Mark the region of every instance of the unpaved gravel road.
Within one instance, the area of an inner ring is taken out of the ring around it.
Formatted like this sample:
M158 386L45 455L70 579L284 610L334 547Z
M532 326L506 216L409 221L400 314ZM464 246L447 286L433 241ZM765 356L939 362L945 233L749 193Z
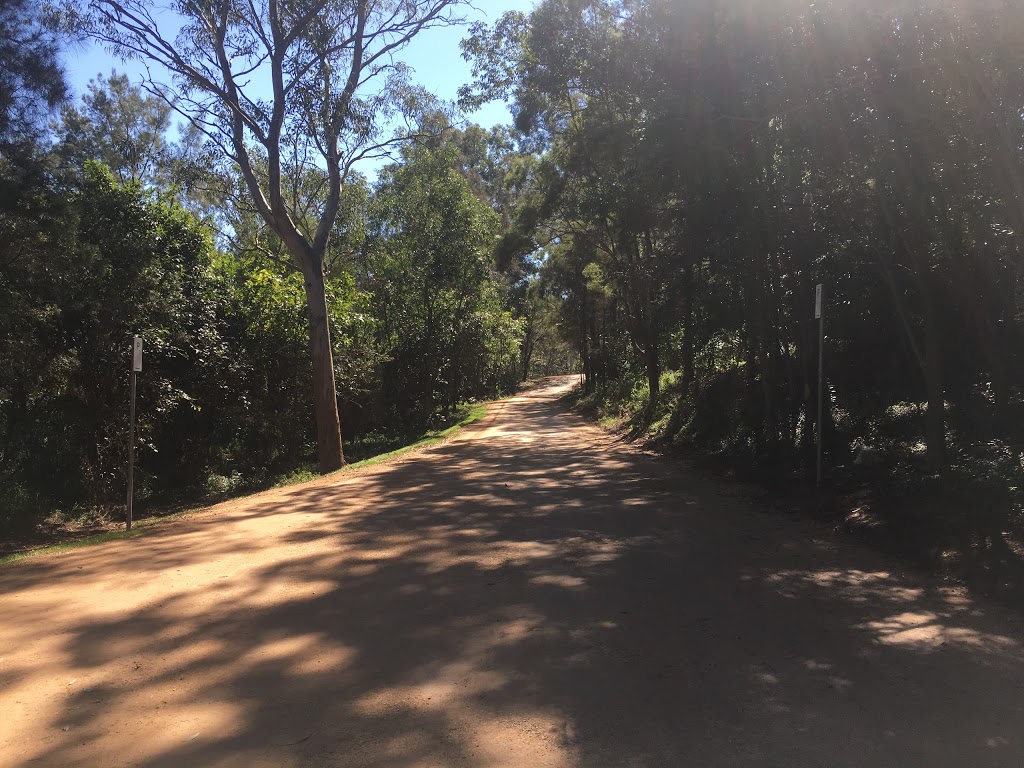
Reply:
M764 511L725 484L696 477L676 462L644 456L559 407L557 397L570 383L562 379L494 406L485 421L446 444L370 470L263 494L163 527L149 535L0 568L0 764L7 766L780 766L1024 766L1024 655L1020 623L1008 613L908 575L875 553L785 513Z

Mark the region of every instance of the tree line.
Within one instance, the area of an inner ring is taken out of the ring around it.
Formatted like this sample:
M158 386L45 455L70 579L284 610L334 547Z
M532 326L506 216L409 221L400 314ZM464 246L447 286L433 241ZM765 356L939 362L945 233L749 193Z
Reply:
M453 414L463 402L512 390L523 374L526 290L523 261L496 263L493 249L502 229L507 170L516 155L507 130L456 126L443 107L425 96L393 137L365 126L357 143L389 144L390 158L373 181L350 167L337 189L330 168L299 160L297 143L286 141L277 167L265 147L247 145L248 171L192 122L173 127L180 103L118 73L96 78L78 103L69 101L58 62L60 31L44 24L32 3L6 5L0 16L1 45L36 40L36 54L3 96L0 153L0 457L0 525L6 532L30 527L51 512L117 511L125 501L129 340L136 331L145 338L145 371L139 378L137 496L143 503L166 504L264 486L288 474L324 465L324 433L317 405L318 349L311 345L310 257L317 260L322 298L337 432L345 435L351 460L396 447ZM297 253L252 195L252 182L268 187L295 232L317 231L330 207L330 225L320 254ZM409 101L420 94L408 88L400 96Z
M1024 6L1006 2L681 0L544 0L530 13L508 13L492 26L477 25L463 46L476 80L461 92L465 105L503 97L514 103L515 123L535 158L507 248L545 251L542 280L560 300L561 327L582 352L591 398L623 404L635 427L668 442L700 448L781 477L806 477L812 465L817 416L817 327L813 320L815 285L826 285L825 443L834 478L853 471L854 447L867 444L899 483L994 490L964 503L968 517L980 518L997 505L996 537L1020 516L1022 355L1022 242L1024 218Z
M465 111L497 98L511 103L515 124L489 129L461 124L391 56L425 28L461 23L456 0L401 3L190 4L172 46L142 2L67 2L56 18L169 76L133 85L120 76L97 80L81 105L66 105L44 139L29 137L41 111L63 99L59 77L26 75L2 93L39 93L31 109L5 95L3 238L9 253L51 254L4 264L6 354L0 401L5 436L0 471L19 495L55 493L59 478L78 477L65 498L94 503L116 496L122 375L101 385L77 382L114 358L130 333L152 322L154 368L145 405L143 472L156 490L266 476L316 457L322 471L345 462L340 440L426 424L464 399L494 393L532 374L583 369L588 399L625 414L638 431L795 481L808 475L819 425L814 290L825 284L824 435L832 483L851 479L941 495L957 488L993 546L1020 521L1022 359L1021 238L1024 226L1024 11L1012 2L780 0L550 0L471 28L462 48L474 74L459 96ZM97 341L68 340L65 310L77 301ZM64 428L57 398L69 414L100 397L108 415ZM43 25L7 24L43 50L55 43ZM393 158L372 182L357 171L359 161L386 154ZM871 474L852 465L858 444L884 460ZM270 78L270 95L247 92L256 70ZM104 235L116 232L135 254L114 253ZM178 368L163 378L155 374L163 349ZM174 113L188 118L172 142L167 129ZM14 3L5 18L27 17L29 5Z

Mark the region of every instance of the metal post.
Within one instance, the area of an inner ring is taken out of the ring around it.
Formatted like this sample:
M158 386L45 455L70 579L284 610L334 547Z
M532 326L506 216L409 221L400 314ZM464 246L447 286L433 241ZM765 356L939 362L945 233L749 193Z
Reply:
M135 414L136 392L136 372L133 367L130 374L130 426L127 501L126 530L131 530L132 524L133 502L134 453L135 443Z
M819 321L818 400L817 427L817 453L816 484L820 489L823 479L823 425L824 386L823 365L824 343L824 286L820 283L817 287L816 308L816 314Z

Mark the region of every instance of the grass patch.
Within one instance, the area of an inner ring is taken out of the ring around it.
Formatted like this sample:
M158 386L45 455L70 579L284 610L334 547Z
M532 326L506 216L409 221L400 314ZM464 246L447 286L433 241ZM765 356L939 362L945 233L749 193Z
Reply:
M93 534L70 540L10 554L0 557L0 566L7 565L21 560L39 555L59 553L83 547L124 539L138 538L146 534L148 529L160 522L183 518L208 508L204 506L193 507L156 517L143 518L138 520L133 520L133 526L131 531L122 529Z
M122 530L96 534L79 539L15 553L0 557L0 567L28 558L43 554L52 554L116 540L134 538L141 536L145 532L137 526L130 531Z
M198 506L166 514L135 520L131 531L122 530L108 531L54 544L0 556L0 567L32 557L63 552L82 547L101 544L112 541L141 537L158 523L182 518L209 508L208 506ZM347 465L329 476L334 476L353 470L377 465L418 449L442 442L463 428L481 419L486 413L486 403L476 403L459 409L441 421L436 428L423 433L414 441L384 453L377 454ZM272 487L277 488L292 486L322 477L310 470L297 470L279 478Z
M481 403L464 406L442 420L436 428L420 434L399 439L391 439L391 443L399 446L383 452L373 454L357 461L351 463L327 476L332 476L353 470L376 465L410 452L438 443L453 435L463 428L479 420L486 412L486 405ZM310 470L299 470L279 478L271 487L278 488L300 484L322 476ZM361 443L355 443L354 450L345 452L359 455ZM381 441L374 435L371 441L379 446Z
M280 477L272 484L271 488L280 488L299 484L310 481L319 476L314 472L310 470L296 470Z

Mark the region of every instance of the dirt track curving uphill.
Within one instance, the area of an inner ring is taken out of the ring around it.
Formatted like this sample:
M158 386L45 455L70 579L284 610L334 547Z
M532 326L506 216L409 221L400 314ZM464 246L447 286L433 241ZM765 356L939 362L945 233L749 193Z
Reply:
M962 594L903 574L883 557L792 516L762 510L725 485L697 477L676 463L645 456L561 408L556 399L572 382L563 378L493 406L487 420L445 444L384 465L230 503L145 536L0 568L0 766L780 766L1024 766L1024 642L1017 618Z

